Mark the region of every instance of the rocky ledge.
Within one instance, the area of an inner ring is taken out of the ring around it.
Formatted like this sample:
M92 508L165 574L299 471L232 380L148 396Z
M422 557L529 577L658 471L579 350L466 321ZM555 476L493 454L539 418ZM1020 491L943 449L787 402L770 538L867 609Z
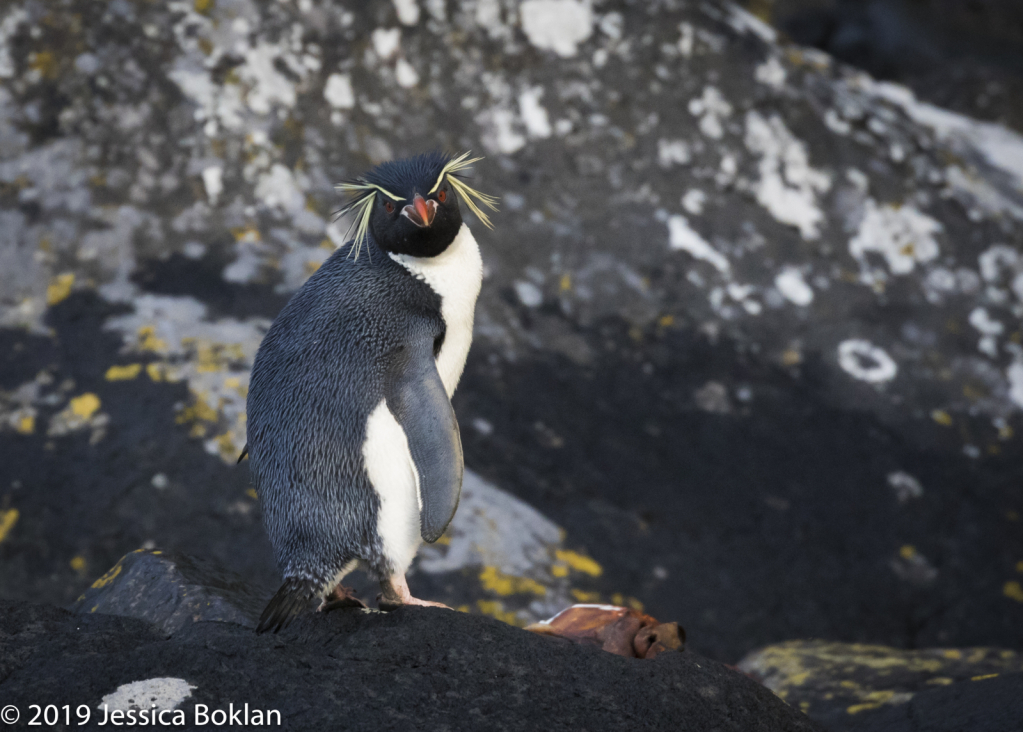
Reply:
M249 628L229 622L188 622L170 636L153 624L138 619L98 614L75 614L50 606L0 602L0 697L20 709L24 725L31 704L70 706L72 727L77 728L76 711L90 710L90 724L113 723L115 709L168 709L161 722L190 728L235 712L235 722L253 727L268 722L286 729L405 730L665 729L680 730L816 730L821 728L747 676L691 652L666 652L650 660L624 658L593 647L530 633L487 617L430 608L404 608L392 613L358 610L306 614L277 635L257 635Z

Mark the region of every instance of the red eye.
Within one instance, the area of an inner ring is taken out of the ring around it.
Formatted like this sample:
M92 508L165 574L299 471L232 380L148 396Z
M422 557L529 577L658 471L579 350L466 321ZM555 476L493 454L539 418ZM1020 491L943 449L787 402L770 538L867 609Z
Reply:
M385 201L384 206L387 213L391 213L395 210L395 206L392 202L388 200L389 201Z
M442 190L439 191L437 195L437 199L440 203L444 203L446 200L446 191L442 189Z

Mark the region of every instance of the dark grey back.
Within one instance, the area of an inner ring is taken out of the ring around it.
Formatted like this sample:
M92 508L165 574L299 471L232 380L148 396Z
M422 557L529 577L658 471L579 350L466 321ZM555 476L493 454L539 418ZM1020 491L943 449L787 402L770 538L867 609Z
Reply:
M391 359L405 345L428 338L439 344L445 333L438 294L381 251L371 237L358 259L349 257L347 247L336 251L291 299L272 324L255 357L247 400L247 432L251 474L262 508L264 521L282 575L326 582L353 558L364 558L377 572L385 571L376 530L378 499L365 474L362 455L367 417L384 396L384 381Z

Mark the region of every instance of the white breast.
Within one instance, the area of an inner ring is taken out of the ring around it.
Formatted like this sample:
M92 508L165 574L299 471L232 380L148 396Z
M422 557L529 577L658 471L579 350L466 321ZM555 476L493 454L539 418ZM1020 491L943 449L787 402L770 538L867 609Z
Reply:
M438 371L449 397L453 395L462 374L472 338L475 303L480 291L482 279L482 261L478 246L468 227L464 223L451 245L437 257L421 258L400 254L390 254L392 258L428 284L441 297L441 313L446 326L446 334L441 350L436 359Z
M365 442L362 451L367 475L379 498L379 509L377 519L377 531L381 540L383 552L390 562L392 573L402 574L406 571L421 543L420 520L421 502L418 473L411 455L406 434L387 406L385 400L381 400L367 419Z

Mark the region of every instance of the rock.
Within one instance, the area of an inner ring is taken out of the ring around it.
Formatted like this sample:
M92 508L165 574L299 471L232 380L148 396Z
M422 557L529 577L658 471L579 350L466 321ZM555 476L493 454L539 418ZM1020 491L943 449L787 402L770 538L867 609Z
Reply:
M953 732L957 730L983 730L987 732L1015 732L1020 729L1020 721L1023 717L1023 674L1015 673L975 679L920 692L903 705L882 708L876 712L848 722L845 728L852 730L869 730L873 732Z
M196 713L234 712L254 717L255 711L280 714L280 728L317 731L338 725L354 730L414 728L430 729L575 730L780 730L809 732L821 728L760 685L718 663L691 653L664 653L649 661L623 658L588 647L542 638L489 618L437 609L406 608L390 613L353 610L301 616L282 633L257 636L251 629L225 622L187 624L170 637L144 621L101 615L76 615L47 606L0 602L4 667L0 688L5 703L19 707L24 720L29 704L86 705L96 722L102 713L101 700L114 700L125 709L153 698L159 709L181 711L187 724L199 726Z
M423 555L413 592L525 625L578 601L621 605L685 623L691 648L729 662L778 639L813 637L901 646L1019 646L1023 641L1021 442L1023 419L1023 352L1020 340L1023 204L1020 137L1001 127L944 112L815 51L781 44L772 28L724 2L534 2L525 15L504 1L405 4L400 17L394 3L69 3L54 15L41 3L7 3L0 21L0 507L0 596L67 604L127 552L143 546L208 557L260 587L279 582L244 465L233 465L243 444L247 376L261 336L290 293L344 240L333 185L382 159L438 147L484 152L473 183L505 201L492 233L471 220L487 266L473 349L455 400L468 466L495 491L480 491L491 517L509 494L536 512L519 511L516 529L542 527L524 544L502 534L499 564L459 548L470 561L450 570L442 549ZM897 493L892 474L908 474L920 490ZM483 519L460 536L482 536Z
M566 638L574 642L596 646L607 652L633 658L653 658L666 650L680 651L684 648L685 632L676 622L659 623L656 619L630 608L601 605L573 605L547 620L527 626L526 630L544 635Z
M978 118L1002 122L1023 132L1023 106L1020 101L1023 79L1020 69L1020 49L1023 45L1023 10L1015 0L989 0L979 5L968 6L955 0L870 0L866 2L817 2L813 0L779 0L768 6L747 0L744 4L752 10L769 9L769 19L799 43L821 49L876 76L906 84L927 101Z
M763 648L742 658L737 667L757 679L788 702L831 729L908 730L968 729L985 730L1017 729L1023 704L1023 656L1016 651L993 648L947 648L903 650L888 647L815 641L792 641ZM986 680L998 678L1002 680L989 686Z
M251 588L238 576L214 565L185 555L152 551L137 550L125 556L87 590L69 609L78 613L97 613L133 617L150 622L169 635L176 633L185 625L194 622L230 622L253 628L268 597Z

